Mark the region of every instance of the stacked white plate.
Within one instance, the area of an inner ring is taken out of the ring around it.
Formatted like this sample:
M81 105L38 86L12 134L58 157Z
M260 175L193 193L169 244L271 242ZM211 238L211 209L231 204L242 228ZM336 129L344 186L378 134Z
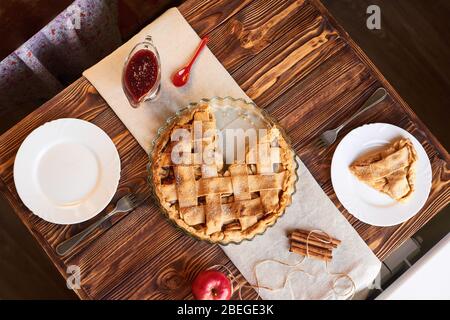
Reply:
M375 123L362 126L353 130L344 137L337 147L332 159L331 174L333 187L340 202L354 216L365 223L377 226L392 226L403 222L414 216L424 205L428 197L431 188L432 172L429 159L423 147L415 137L403 129L393 125L384 123ZM350 164L361 155L387 144L400 137L408 138L413 144L418 156L416 167L416 175L415 190L410 198L404 203L398 202L383 193L379 192L358 180L349 170Z
M60 119L47 123L36 129L24 140L17 153L14 165L14 180L17 191L24 204L36 215L47 221L58 224L75 224L92 218L106 207L116 192L120 177L120 159L115 145L106 133L98 127L86 121L75 119Z

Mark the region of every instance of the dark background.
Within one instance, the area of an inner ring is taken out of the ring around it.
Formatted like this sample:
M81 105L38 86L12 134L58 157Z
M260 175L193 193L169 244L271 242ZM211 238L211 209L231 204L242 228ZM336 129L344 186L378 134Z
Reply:
M450 0L321 0L331 13L372 60L388 80L446 148L450 149L449 114L450 104ZM0 198L0 299L29 298L76 298L72 292L66 289L64 281L50 261L2 198ZM0 59L4 58L40 29L72 2L68 0L12 0L0 2L0 38L2 42L0 49ZM119 0L119 22L123 40L127 39L169 7L178 5L181 1L159 0ZM366 28L366 8L373 3L381 7L381 30L370 30ZM446 223L438 227L445 232L449 232L450 212L449 206L424 227L427 233L435 233L436 242L443 232L435 232L438 217ZM7 121L8 126L13 126L19 119L19 111L17 116L12 115ZM40 104L31 105L28 107L30 112Z

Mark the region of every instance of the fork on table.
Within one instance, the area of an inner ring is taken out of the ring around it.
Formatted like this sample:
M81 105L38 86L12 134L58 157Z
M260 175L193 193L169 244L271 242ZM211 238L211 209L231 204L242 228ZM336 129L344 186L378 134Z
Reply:
M59 244L56 248L57 255L63 256L69 252L89 234L99 226L105 221L113 216L118 213L128 212L139 206L145 199L139 199L133 194L129 194L119 199L114 209L102 218L92 224L84 230Z
M321 134L317 141L317 146L324 148L329 146L335 142L337 138L339 132L349 123L354 119L363 113L367 111L376 105L383 100L387 96L387 92L384 88L380 87L368 98L360 109L348 119L341 124L341 125L334 129L328 130Z

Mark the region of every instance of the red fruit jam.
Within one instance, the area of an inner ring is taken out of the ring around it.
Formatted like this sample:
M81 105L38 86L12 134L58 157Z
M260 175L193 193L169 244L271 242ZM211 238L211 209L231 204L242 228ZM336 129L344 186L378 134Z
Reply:
M137 102L153 88L157 80L158 74L158 62L156 56L151 50L141 49L134 54L129 60L124 73L124 83L129 95L134 102Z

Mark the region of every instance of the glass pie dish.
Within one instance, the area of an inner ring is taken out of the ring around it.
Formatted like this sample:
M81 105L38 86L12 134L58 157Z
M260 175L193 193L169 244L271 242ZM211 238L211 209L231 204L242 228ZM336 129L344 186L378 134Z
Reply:
M273 118L257 106L242 99L214 97L210 99L203 99L197 103L191 103L168 119L158 131L149 154L148 178L156 200L165 215L177 226L190 235L199 239L221 244L236 243L251 239L273 225L290 204L295 190L295 184L298 178L295 154L284 131ZM186 140L179 139L184 131Z

